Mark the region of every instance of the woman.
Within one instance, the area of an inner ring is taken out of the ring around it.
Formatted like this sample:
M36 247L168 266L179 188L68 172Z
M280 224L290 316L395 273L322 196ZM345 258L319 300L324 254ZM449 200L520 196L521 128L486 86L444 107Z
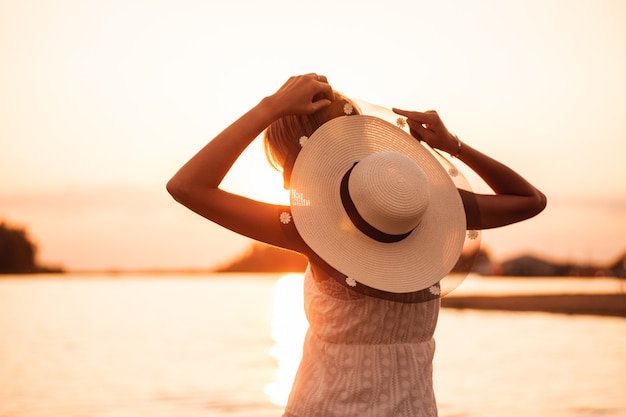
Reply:
M450 133L435 112L393 111L406 119L411 135L372 116L360 115L356 104L332 90L324 76L308 74L290 78L277 92L269 96L218 135L183 166L168 183L167 189L177 201L208 219L249 238L304 254L310 261L305 277L305 307L310 326L305 342L303 356L284 416L437 416L432 381L433 336L439 309L439 281L452 269L462 249L466 231L499 227L527 219L541 212L547 203L544 195L514 171L469 146ZM290 206L278 206L259 202L219 189L220 183L244 149L264 130L269 162L284 171L285 182L292 190ZM494 191L493 195L476 194L455 188L447 173L419 141L456 157L476 172Z

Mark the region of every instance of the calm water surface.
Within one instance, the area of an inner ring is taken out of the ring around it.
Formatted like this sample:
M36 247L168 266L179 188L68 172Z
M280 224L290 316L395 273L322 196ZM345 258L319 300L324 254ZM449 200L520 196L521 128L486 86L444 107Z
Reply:
M248 416L253 417L280 416L300 349L301 338L305 328L301 305L301 276L284 278L274 275L224 275L197 277L123 275L114 277L56 277L0 280L0 417L23 417ZM441 417L529 417L626 416L626 320L620 318L523 313L442 310L436 336L435 381ZM456 291L474 293L549 291L581 292L622 292L616 280L578 280L563 288L563 280L517 281L510 283L471 277Z

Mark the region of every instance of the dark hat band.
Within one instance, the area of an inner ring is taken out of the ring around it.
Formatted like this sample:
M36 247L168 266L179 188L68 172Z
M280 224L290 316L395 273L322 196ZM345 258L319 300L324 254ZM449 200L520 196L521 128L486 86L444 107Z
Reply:
M350 195L349 186L349 181L350 175L353 169L358 163L358 160L343 176L340 187L340 192L342 204L349 218L357 229L369 237L381 243L393 243L401 241L408 237L414 229L413 229L406 233L397 235L386 233L376 228L366 221L359 213Z

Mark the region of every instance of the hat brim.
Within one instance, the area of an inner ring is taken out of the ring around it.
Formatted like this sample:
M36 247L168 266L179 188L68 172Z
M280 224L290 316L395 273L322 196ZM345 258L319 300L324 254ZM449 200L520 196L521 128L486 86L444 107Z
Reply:
M430 287L446 276L455 265L463 248L465 237L466 222L463 204L457 189L448 173L431 153L405 131L379 118L365 115L336 117L318 128L305 143L296 160L292 171L290 204L295 226L305 242L316 254L332 267L349 278L356 286L363 285L382 291L393 293L411 293ZM403 241L392 243L381 243L365 235L352 224L341 203L340 192L341 179L354 163L371 154L388 151L399 152L413 159L427 175L431 186L430 203L418 227Z

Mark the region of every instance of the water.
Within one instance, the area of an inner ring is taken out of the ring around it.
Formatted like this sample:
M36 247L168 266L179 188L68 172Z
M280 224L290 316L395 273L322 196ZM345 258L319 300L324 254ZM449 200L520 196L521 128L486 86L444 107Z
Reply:
M140 276L15 278L0 280L0 417L113 417L280 416L298 354L304 326L302 322L300 276L280 280L274 275L224 275L210 277ZM443 309L436 335L435 384L441 417L549 416L553 417L626 416L626 319L621 318ZM524 293L541 281L544 293L552 281L523 280L513 283L469 277L458 292L483 293L480 287ZM590 292L620 290L615 281L579 280L571 284Z

